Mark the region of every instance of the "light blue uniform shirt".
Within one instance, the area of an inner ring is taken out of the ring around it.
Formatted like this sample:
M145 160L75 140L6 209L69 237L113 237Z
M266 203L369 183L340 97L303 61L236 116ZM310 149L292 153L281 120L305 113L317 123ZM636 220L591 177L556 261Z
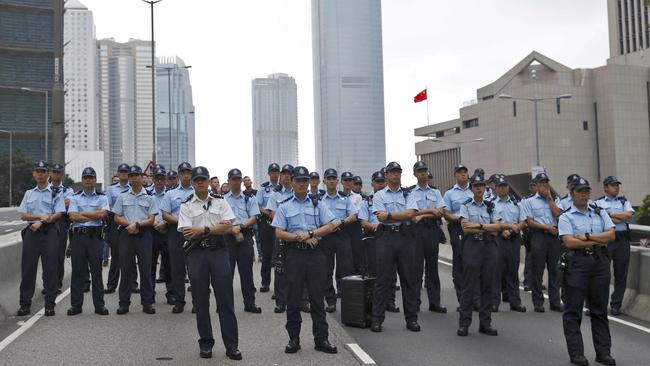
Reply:
M149 215L156 215L159 209L154 198L148 194L143 187L140 192L136 194L131 188L126 192L120 195L112 209L115 214L123 216L128 220L133 222L140 221L147 219Z
M283 230L292 233L306 232L311 230L315 230L321 226L331 222L335 220L334 216L322 201L318 201L318 205L314 207L311 200L308 196L302 201L293 195L293 198L279 206L273 219L272 226Z
M107 192L107 196L109 203L110 207L114 206L116 201L120 194L121 194L131 187L130 186L129 184L122 185L121 186L119 182L117 183L112 185L108 187Z
M559 219L558 229L558 233L560 237L564 235L572 235L590 233L600 233L614 227L614 224L605 210L601 210L600 215L596 213L592 207L588 206L586 212L582 212L573 205L567 212L566 212L561 215Z
M372 224L379 224L379 220L377 218L372 212L374 204L373 200L374 196L370 195L365 199L363 201L358 215L358 219L367 221Z
M267 199L267 204L264 209L271 211L275 211L278 209L278 205L282 202L293 196L293 188L288 189L283 186L280 191L273 191L273 194Z
M614 214L624 212L630 212L634 213L635 211L632 206L629 200L625 199L624 205L619 197L609 198L606 196L596 201L596 204L605 210L609 214ZM615 224L615 231L623 231L627 230L626 222L620 222Z
M82 191L70 197L70 202L68 210L69 213L75 213L87 211L97 211L99 207L106 211L110 210L107 197L105 194L95 191L89 195ZM80 222L73 222L72 224L74 228L89 227L100 227L104 224L102 220L94 220L96 221Z
M18 213L37 214L42 214L51 215L58 212L66 212L65 208L64 201L56 198L49 184L44 190L40 190L38 186L30 190L26 191L18 209ZM40 220L30 220L29 223L33 223Z
M151 192L154 199L155 200L158 207L158 210L155 216L155 221L163 221L162 212L162 203L167 192L167 190L163 190L162 192L158 193L156 193L155 188L154 186L154 188Z
M497 221L501 219L496 209L493 209L491 215L488 210L485 199L479 204L472 199L472 201L461 205L459 216L468 220L473 223L478 224L490 224Z
M275 187L278 187L269 182L269 184L265 187L261 185L258 190L256 196L257 203L259 204L259 207L266 208L269 199L274 192Z
M232 192L228 192L224 197L230 206L235 216L235 220L233 225L239 225L253 216L256 216L260 214L259 208L255 196L248 197L241 193L236 197Z
M343 197L337 192L335 196L331 196L327 193L322 197L322 201L326 204L328 208L334 216L336 220L343 220L349 216L356 213L353 203L349 197Z
M410 194L414 197L419 210L428 209L432 209L443 208L447 207L445 202L439 190L432 188L428 185L423 190L418 184L411 190Z
M374 194L373 199L372 213L383 212L392 213L405 211L410 209L417 211L418 207L414 197L412 194L408 194L406 198L404 197L404 193L401 187L396 191L391 190L389 186L387 186ZM390 225L398 225L403 223L407 224L411 222L407 220L405 221L393 221L389 223L383 223Z
M495 204L495 209L501 219L501 222L507 224L515 224L520 222L520 209L519 204L515 203L509 196L504 200L498 197L491 201Z
M189 195L194 193L194 189L191 185L186 188L181 185L172 190L168 191L162 201L160 209L162 211L164 211L172 215L177 218L180 212L180 208L181 204Z
M63 201L65 207L65 199L70 199L75 193L72 188L68 187L63 188L65 187L61 185L60 184L57 188L52 184L50 184L53 190L53 191L58 192L55 199Z
M459 216L460 209L463 203L467 201L467 199L473 198L473 194L470 188L469 184L465 189L462 189L456 184L444 194L444 201L448 211L455 216Z
M525 200L520 207L520 218L522 221L530 217L540 224L555 226L557 225L557 219L553 215L551 211L549 202L538 194L535 195ZM555 201L558 206L560 205L560 199L556 197Z

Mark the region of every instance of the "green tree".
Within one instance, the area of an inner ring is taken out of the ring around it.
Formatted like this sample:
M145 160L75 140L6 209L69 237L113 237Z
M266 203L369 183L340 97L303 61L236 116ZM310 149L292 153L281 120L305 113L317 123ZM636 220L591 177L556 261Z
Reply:
M32 170L34 162L19 149L13 151L12 161L13 165L12 172L12 204L16 206L20 204L25 191L35 186L35 182L32 177ZM0 176L0 207L5 207L9 205L9 150L4 151L0 151Z
M641 204L636 211L636 218L638 223L642 225L650 225L650 195L647 195Z

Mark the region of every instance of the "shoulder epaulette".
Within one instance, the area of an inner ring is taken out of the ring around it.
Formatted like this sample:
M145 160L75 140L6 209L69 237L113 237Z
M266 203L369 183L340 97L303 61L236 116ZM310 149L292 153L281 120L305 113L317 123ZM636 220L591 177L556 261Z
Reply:
M618 199L622 204L625 204L627 202L627 198L624 196L619 196Z
M270 185L270 181L267 181L263 183L262 182L261 187L266 187Z
M76 192L75 191L74 195L78 195L82 193L83 191L84 190L80 190Z
M553 199L557 199L558 197L558 195L553 191L551 191L551 195Z
M147 195L152 196L153 194L153 192L149 190L145 189L145 193L146 191Z
M498 197L496 196L491 196L487 201L492 203L492 202L496 201Z
M222 199L225 197L222 195L214 192L210 192L210 196L218 199ZM190 195L193 196L193 194Z
M348 197L351 195L343 191L338 191L338 193L340 196L346 198L344 197Z
M428 185L428 186L433 189L439 189L437 187L431 184Z
M121 192L121 193L125 193L129 191L130 188L127 188L122 191Z
M284 187L280 184L273 189L276 192L281 192L283 188Z
M472 202L473 198L469 198L461 204L465 205L469 203Z
M527 199L532 197L536 194L534 193L532 193L526 196L522 198L524 199Z
M321 189L320 188L318 192L321 197L323 197L326 193L326 191Z
M244 196L249 198L253 196L254 194L251 192L242 191L242 193Z
M606 196L604 195L595 200L598 201L606 198Z
M252 195L256 195L258 191L257 189L251 189L251 191Z
M194 194L190 194L182 203L186 203L190 201L193 198Z
M286 202L287 202L293 198L293 196L291 196L278 203L278 205L282 204Z
M409 191L410 191L416 188L416 185L413 185L407 188Z
M116 183L112 183L111 186L114 186L119 184L119 182L114 182Z
M567 208L563 210L562 210L561 214L568 212L571 208L572 207L569 207Z
M105 192L95 190L96 194L99 195L105 195Z
M565 195L559 198L562 200L566 199L568 197L568 193L567 195Z

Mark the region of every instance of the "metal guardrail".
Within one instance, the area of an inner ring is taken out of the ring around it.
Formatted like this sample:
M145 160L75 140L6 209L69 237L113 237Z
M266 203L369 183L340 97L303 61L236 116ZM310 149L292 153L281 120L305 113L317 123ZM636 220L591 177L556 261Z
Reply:
M638 247L643 250L647 250L650 251L650 226L640 225L634 224L630 224L631 238L630 245Z

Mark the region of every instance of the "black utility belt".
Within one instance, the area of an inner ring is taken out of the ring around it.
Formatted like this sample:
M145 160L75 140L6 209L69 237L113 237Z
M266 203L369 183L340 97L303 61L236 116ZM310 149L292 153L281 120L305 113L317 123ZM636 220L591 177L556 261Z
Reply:
M261 213L258 217L259 221L266 222L264 223L271 224L272 220L270 216L262 214Z
M545 230L538 229L532 228L530 228L530 231L534 233L539 233L554 236L549 231Z
M434 218L423 218L425 219L421 219L416 225L419 226L432 227L434 228L438 226L439 224L438 219Z
M396 225L392 225L380 224L378 227L378 231L384 233L402 233L409 232L413 229L409 226L411 225L404 224Z
M98 226L90 226L88 227L82 227L74 228L70 231L75 234L88 234L92 235L101 234L102 232L102 227Z
M604 256L609 256L608 252L607 247L603 246L596 246L592 247L589 247L581 249L572 249L568 251L575 253L573 254L588 256L597 256L595 257Z
M55 224L53 223L42 223L41 227L36 231L47 232L49 229L56 228ZM35 223L29 223L25 229L29 229Z
M485 241L489 240L490 236L489 234L485 233L477 233L473 234L466 234L462 236L466 239L472 239L478 241Z
M224 239L222 235L211 235L207 237L196 241L196 247L206 249L218 249L225 248L225 243Z
M287 246L290 248L301 250L314 250L317 248L313 248L308 244L304 242L286 242Z

